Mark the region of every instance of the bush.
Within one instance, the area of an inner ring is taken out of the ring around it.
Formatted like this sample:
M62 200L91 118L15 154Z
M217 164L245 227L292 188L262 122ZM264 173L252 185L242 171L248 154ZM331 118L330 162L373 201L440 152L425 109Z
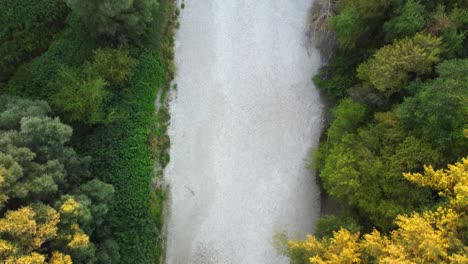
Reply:
M93 171L100 179L113 184L116 190L116 197L107 223L119 246L122 263L156 263L161 252L161 243L157 240L162 231L158 223L155 219L159 217L154 206L149 210L151 195L150 182L154 172L154 163L148 142L150 134L155 110L154 102L159 88L166 86L164 67L155 56L149 53L145 53L140 56L138 65L127 89L116 91L116 96L112 104L116 113L117 118L114 122L102 125L93 131L88 140L88 152L93 158ZM156 200L161 202L161 198Z

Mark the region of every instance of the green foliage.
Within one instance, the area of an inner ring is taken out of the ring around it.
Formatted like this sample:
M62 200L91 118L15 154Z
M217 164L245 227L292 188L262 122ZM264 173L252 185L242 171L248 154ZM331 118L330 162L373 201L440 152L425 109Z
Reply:
M440 53L442 52L442 40L429 34L418 34L411 38L406 38L396 41L391 45L385 46L376 52L373 58L359 66L357 72L360 79L371 85L384 94L388 96L399 91L410 79L412 74L426 74L431 72L433 63L438 62Z
M101 227L108 210L108 204L112 198L114 191L112 186L94 179L90 181L89 165L90 161L89 157L82 158L78 156L72 148L67 146L72 134L72 128L61 123L59 119L50 117L50 107L44 101L31 101L14 97L0 96L0 204L3 214L7 209L6 219L13 214L21 214L21 211L11 211L20 208L26 208L24 214L31 214L24 221L43 223L47 217L35 217L46 211L57 214L57 222L48 228L53 231L47 239L39 244L35 244L30 248L49 255L56 251L64 252L72 257L74 263L95 263L99 261L96 255L96 246L101 241L108 239L95 231ZM0 236L0 240L7 239L13 244L18 242L23 245L22 239L29 239L29 233L17 238L13 236ZM27 222L13 225L14 228L27 228ZM37 231L31 231L32 236L47 229L41 228ZM90 237L101 237L94 243L90 243Z
M52 43L47 51L30 62L22 65L18 69L12 77L5 88L4 93L22 96L37 99L46 99L57 91L52 90L48 84L55 78L59 70L65 66L78 68L91 56L92 52L98 45L98 43L90 39L90 34L78 19L72 16L68 20L68 28Z
M361 229L357 221L350 217L346 216L325 215L318 219L315 229L314 234L317 238L330 237L333 235L333 231L337 231L342 228L345 228L353 233L358 233Z
M170 116L167 107L161 107L156 114L153 124L152 133L150 137L150 143L153 156L155 160L159 161L161 168L164 168L169 162L170 158L169 154L170 140L169 136L167 134L167 130L169 123Z
M357 103L348 98L341 101L339 105L333 110L334 119L331 124L327 132L327 141L320 144L319 149L312 156L312 163L310 164L310 168L321 171L327 158L328 152L332 145L339 142L346 133L354 133L359 126L365 121L366 113L366 108L363 104Z
M364 0L339 0L338 5L339 11L350 7L354 7L358 12L361 19L365 22L371 22L374 24L378 24L379 21L384 18L385 13L389 11L394 5L395 1L391 0L376 0L372 1Z
M405 4L396 11L396 16L389 21L384 24L384 29L386 33L386 40L390 42L395 39L399 39L405 37L411 37L423 29L425 22L426 18L426 14L424 6L420 4L418 0L408 0Z
M162 107L155 118L154 101L159 88L166 88L176 71L172 62L175 20L175 3L170 0L149 0L125 1L65 1L75 7L66 20L47 29L58 33L48 39L51 44L29 56L23 65L16 65L11 71L16 71L5 86L0 87L0 93L20 95L31 98L50 99L56 112L72 123L78 132L74 139L75 148L93 154L96 158L92 164L93 175L116 184L115 197L111 186L92 178L85 164L89 163L88 157L76 162L67 155L75 152L67 146L70 153L61 154L70 165L65 168L58 162L50 162L40 168L45 176L55 178L61 176L55 170L62 170L64 181L44 181L44 186L34 186L48 191L47 203L63 216L56 239L46 242L47 250L66 248L62 254L54 253L51 259L69 264L68 257L72 256L74 263L157 263L162 255L162 233L164 192L160 190L153 192L150 188L150 180L153 175L154 156L163 167L169 160L168 152L169 142L166 133L168 114ZM5 124L16 130L20 129L19 120L23 118L18 112L24 110L26 114L37 111L57 127L61 127L59 120L48 117L51 109L45 102L37 102L33 106L20 100L14 104L0 99L0 109L8 104L9 109L0 114ZM45 137L57 135L49 132L50 126L27 122L29 131L36 130ZM28 256L20 260L29 263L33 258L49 260L50 254L45 257L39 254ZM150 147L150 135L160 138L152 156ZM37 162L33 155L21 149L23 159ZM0 168L0 189L17 190L1 186L5 168ZM116 39L129 45L114 50ZM9 197L0 193L0 205L5 205ZM26 188L28 193L23 200L27 200L36 194ZM22 198L14 198L14 202L19 206ZM28 0L21 0L14 3L19 6ZM145 48L136 48L135 44L144 44ZM66 146L70 137L62 137ZM61 4L62 8L67 11L66 4ZM51 195L56 185L58 190ZM42 139L36 135L34 140ZM11 185L7 179L4 183ZM21 171L16 168L13 172Z
M118 91L118 95L113 103L116 114L120 118L114 122L102 125L95 129L88 140L89 153L93 156L93 173L103 180L112 183L117 191L113 204L113 208L109 213L106 224L117 241L120 248L121 263L155 263L161 254L162 246L157 237L163 235L158 222L155 218L159 218L155 204L148 210L151 199L150 181L153 175L153 170L154 163L150 147L148 143L150 135L155 109L154 101L158 91L158 87L164 87L166 83L164 67L153 54L146 53L140 56L138 65L127 89ZM158 202L160 207L161 199L153 199Z
M27 62L47 49L56 34L62 29L64 20L68 10L61 0L2 0L0 3L0 23L1 27L0 34L0 84L8 79L22 63Z
M405 183L402 177L404 171L419 171L425 162L434 162L440 160L438 153L428 144L406 134L399 125L399 121L393 113L389 112L375 114L375 122L368 127L359 129L356 133L350 132L340 133L342 137L333 137L328 143L329 149L326 153L320 175L327 193L344 201L359 210L362 215L368 218L373 225L386 230L393 227L393 219L398 214L428 203L430 197L428 192ZM341 123L333 123L328 131L343 131L342 127L334 128Z
M16 98L6 97L0 97L1 106L0 111L0 135L1 139L0 164L6 171L3 193L11 198L27 201L31 199L44 199L59 192L59 190L70 190L70 184L76 184L80 179L89 177L87 170L88 159L79 158L73 150L64 145L69 139L73 130L58 120L47 117L51 110L45 102L33 102ZM82 166L79 170L77 165Z
M93 51L93 63L86 65L85 71L89 73L93 73L97 75L110 82L113 82L117 84L124 84L128 79L133 69L137 65L137 60L129 56L128 52L124 50L120 49L115 49L106 48L102 49L97 49Z
M339 16L330 19L336 23L334 30L345 46L338 48L330 64L323 67L314 79L317 88L324 90L330 97L342 100L333 112L334 116L319 149L313 156L313 169L317 170L327 193L346 203L345 208L338 216L328 217L321 221L317 231L320 236L330 236L330 231L346 224L350 218L358 220L364 230L374 226L384 232L391 231L395 226L393 221L395 216L415 210L424 210L436 206L441 200L435 200L430 190L409 184L402 177L403 172L421 172L425 163L437 166L453 162L467 154L468 142L465 137L468 126L467 61L468 47L465 35L468 28L468 4L464 1L419 1L415 0L389 1L339 0L337 4ZM298 251L296 256L291 255L291 262L308 263L310 258ZM360 36L352 41L343 41L343 36ZM356 63L361 63L357 68L357 79L349 74L356 68ZM346 44L355 43L353 50L344 51ZM350 22L353 17L361 22L361 28ZM340 19L344 26L348 21L348 27L341 28L337 26ZM304 244L296 244L299 249Z
M468 84L468 59L462 60L448 60L438 65L437 70L439 77L432 81L421 84L418 93L413 97L407 98L400 106L398 113L403 125L406 129L411 130L417 135L425 139L440 150L450 160L454 157L459 157L465 154L468 149L468 143L463 134L463 129L468 127L468 91L466 88Z
M355 102L348 98L341 101L339 105L333 110L333 114L335 118L332 122L330 127L328 130L328 137L329 141L334 142L340 141L343 136L347 133L354 133L358 127L362 124L365 119L366 115L366 109L365 105Z
M349 7L344 9L337 15L331 18L330 23L333 29L337 34L340 46L344 49L350 49L354 48L359 37L362 31L362 27L360 18L357 9L353 7Z
M93 0L64 0L73 11L79 15L93 33L100 35L101 34L113 37L122 42L133 41L138 42L140 37L144 36L154 19L153 15L158 9L158 0L101 0L97 1Z
M51 95L50 100L55 109L59 110L65 119L71 122L82 122L88 124L93 124L101 122L105 119L105 114L103 109L104 105L109 99L110 93L106 90L107 82L97 75L91 74L83 74L74 69L68 68L62 68L58 73L56 81L50 84L57 93Z
M111 94L108 90L108 83L112 83L122 85L127 81L137 61L129 56L127 51L111 49L98 49L94 51L93 61L84 65L81 69L62 68L58 71L57 76L54 82L49 83L51 90L56 92L50 96L50 100L55 109L57 109L67 121L74 122L81 122L87 124L94 124L104 122L107 118L105 106L110 99Z
M358 61L359 57L353 52L337 49L332 55L331 60L329 63L321 67L317 75L313 76L313 82L317 88L325 92L327 96L333 99L339 99L345 97L348 89L357 83L357 79L355 75L356 67L360 61Z

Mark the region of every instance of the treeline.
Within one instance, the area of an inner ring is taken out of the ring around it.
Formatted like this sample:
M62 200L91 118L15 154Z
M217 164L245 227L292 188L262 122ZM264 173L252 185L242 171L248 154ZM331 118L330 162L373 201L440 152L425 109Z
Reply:
M98 1L52 0L0 0L0 139L0 263L159 263L162 255L162 209L166 191L151 185L153 177L161 177L161 171L167 163L169 142L166 132L168 116L165 106L155 110L155 101L158 93L166 94L174 74L173 57L173 36L178 12L173 0ZM159 170L155 172L155 161Z
M317 223L314 237L310 237L305 241L291 241L284 252L291 257L292 263L365 263L369 262L388 263L463 263L467 261L468 223L466 215L466 189L468 185L466 160L461 161L468 153L468 40L466 36L468 28L468 1L429 1L407 0L380 1L348 0L316 0L315 7L330 6L327 16L314 15L312 32L316 32L315 37L328 37L315 41L320 49L324 42L333 46L333 53L323 53L328 62L313 79L316 86L338 105L332 110L333 117L318 150L311 159L311 169L317 172L327 193L342 205L339 214L323 216ZM434 172L424 165L442 168L460 161L445 172ZM455 206L453 201L461 196L464 204ZM425 176L412 176L403 173L420 173L426 170Z

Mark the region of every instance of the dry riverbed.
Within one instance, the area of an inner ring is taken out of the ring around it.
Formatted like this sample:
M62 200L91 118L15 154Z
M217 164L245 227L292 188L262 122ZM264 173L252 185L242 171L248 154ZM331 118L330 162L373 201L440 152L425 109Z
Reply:
M323 106L310 78L320 65L318 52L306 49L305 40L306 17L312 0L186 0L180 18L181 25L176 37L177 91L171 103L172 122L169 133L171 137L171 161L165 172L170 188L166 261L171 264L208 263L287 263L287 259L276 254L271 242L275 233L284 230L293 236L312 231L314 221L320 213L319 189L313 176L305 168L309 150L316 147L320 136L323 116Z

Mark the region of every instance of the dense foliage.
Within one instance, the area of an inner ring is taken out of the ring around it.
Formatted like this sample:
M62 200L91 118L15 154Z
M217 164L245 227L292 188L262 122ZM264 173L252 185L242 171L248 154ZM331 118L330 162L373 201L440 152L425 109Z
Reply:
M305 241L291 242L289 254L294 263L346 263L373 262L385 263L412 261L419 263L431 263L461 260L466 254L460 245L466 244L466 226L461 228L461 222L466 221L463 211L446 205L446 200L428 187L435 187L412 179L410 184L403 176L404 172L417 173L424 171L424 164L430 164L436 168L459 161L468 154L468 140L466 133L468 126L468 42L466 35L468 28L468 5L466 1L421 1L415 0L385 1L338 0L336 4L335 15L329 18L329 27L335 31L337 43L333 55L314 78L315 85L337 104L328 128L318 150L313 156L311 168L316 170L322 181L324 190L338 201L341 207L337 215L325 216L319 220L315 231L316 237L311 236ZM433 253L417 252L417 243L424 243ZM432 244L438 239L451 241L441 249ZM437 226L449 221L454 229L443 229ZM359 235L358 231L373 232L365 236Z
M113 240L100 231L108 210L108 204L113 196L114 190L112 186L92 178L89 172L89 158L80 158L73 149L66 145L71 138L72 128L61 123L58 118L50 117L51 108L44 101L32 101L11 97L1 96L0 101L0 205L3 218L0 219L0 241L2 245L0 261L10 263L21 263L22 259L33 258L38 263L43 263L45 259L62 257L76 263L85 263L104 262L99 256L119 254L105 245L114 244Z
M130 41L138 41L138 37L144 37L148 27L158 26L152 23L154 20L154 15L157 11L159 4L157 0L95 0L64 0L71 9L78 14L83 21L87 24L93 33L107 35L116 38L122 42Z
M64 3L60 0L30 0L26 1L2 0L0 3L0 23L1 27L0 34L0 87L21 64L30 60L48 48L56 34L63 28L64 20L68 12Z
M167 164L169 141L166 132L168 117L164 106L155 110L155 101L158 93L162 91L161 103L165 100L164 95L174 74L172 46L176 15L174 2L170 0L104 1L21 0L0 0L0 21L3 27L0 33L0 151L0 263L159 263L162 255L162 213L165 190L152 185L155 176L161 176L162 168ZM159 164L155 174L154 163Z
M436 209L408 215L398 215L395 221L397 228L387 236L376 230L361 236L358 232L353 232L342 228L329 237L318 239L309 235L305 241L290 241L287 246L286 253L291 259L291 263L431 263L468 263L468 257L466 253L466 245L468 238L468 221L466 213L468 209L468 157L460 162L450 166L445 170L435 170L430 166L425 168L424 174L414 173L403 174L406 179L421 186L428 186L437 191L443 199L443 203Z
M152 125L155 109L154 100L160 86L164 84L164 68L154 55L144 53L139 59L140 63L133 78L130 82L128 89L121 91L114 102L114 113L117 117L114 122L97 128L90 137L89 142L90 155L94 157L93 168L100 178L112 184L116 189L118 195L114 201L114 208L111 212L108 222L114 236L119 241L122 263L153 263L161 252L161 207L155 215L150 213L149 209L151 200L157 198L155 202L164 198L164 193L153 194L153 198L151 192L149 183L153 175L154 165L148 140ZM160 207L162 203L158 202L156 206Z

